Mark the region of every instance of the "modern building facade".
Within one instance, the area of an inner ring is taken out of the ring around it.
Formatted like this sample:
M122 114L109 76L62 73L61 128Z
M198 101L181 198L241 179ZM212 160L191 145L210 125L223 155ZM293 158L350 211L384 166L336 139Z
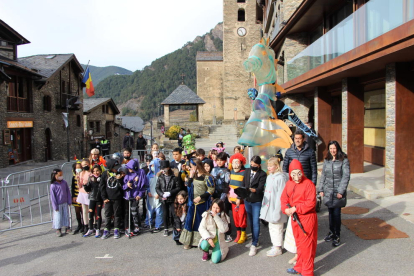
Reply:
M263 30L276 54L277 60L277 81L286 90L285 102L300 114L301 120L314 122L314 126L324 143L318 147L318 160L322 161L327 151L327 143L331 140L337 140L349 157L352 173L364 173L364 162L385 166L385 187L395 195L414 191L414 171L410 169L414 164L410 150L411 140L414 135L413 107L414 101L414 83L412 79L414 68L414 0L408 0L286 0L257 0L263 9Z

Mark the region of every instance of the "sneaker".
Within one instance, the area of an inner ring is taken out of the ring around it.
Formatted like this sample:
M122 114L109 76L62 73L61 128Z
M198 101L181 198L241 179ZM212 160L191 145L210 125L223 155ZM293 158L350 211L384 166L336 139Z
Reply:
M246 244L245 247L250 248L252 246L252 242L250 242ZM257 248L259 245L259 241L256 246Z
M140 234L140 229L139 228L135 228L134 232L133 230L133 235L137 236L138 235Z
M232 235L226 235L225 238L225 242L227 243L232 241L233 240L231 236Z
M89 230L82 236L84 237L88 237L93 234L93 230Z
M145 224L145 225L141 227L145 229L151 228L150 227L150 226Z
M161 231L161 229L160 228L156 228L151 232L153 233L157 233Z
M104 230L103 234L101 238L102 239L107 239L108 238L110 234L108 230Z
M209 253L205 251L203 251L203 254L202 261L207 261L209 257Z
M250 249L249 256L255 256L257 252L257 247L253 245L251 245Z
M165 229L164 232L164 236L167 237L169 233L168 229Z
M100 230L96 230L95 238L100 238L101 236Z
M114 239L119 239L120 237L120 231L117 229L115 229L114 232Z
M300 273L293 268L289 268L288 270L287 268L287 273L290 274L297 274L295 275L300 274Z
M58 237L62 237L61 229L57 229L59 230L56 230L56 236Z
M332 242L332 246L335 247L339 246L341 244L340 239L340 237L335 237Z
M133 236L133 233L126 230L125 231L125 236L129 237L129 238Z
M334 239L335 235L331 232L330 231L324 239L325 242L330 242Z
M280 255L282 255L282 251L280 247L275 247L275 246L270 249L272 250L267 251L267 256L270 257L274 257Z

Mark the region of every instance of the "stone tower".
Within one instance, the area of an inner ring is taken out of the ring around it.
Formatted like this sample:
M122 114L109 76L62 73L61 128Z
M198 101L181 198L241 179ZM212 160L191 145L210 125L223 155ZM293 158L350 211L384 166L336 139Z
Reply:
M251 102L247 95L247 89L254 86L254 77L243 69L243 61L248 58L251 47L260 41L261 35L260 31L261 23L256 23L256 13L259 8L256 0L223 0L223 65L224 69L223 80L223 94L224 120L243 120L250 115L251 107Z

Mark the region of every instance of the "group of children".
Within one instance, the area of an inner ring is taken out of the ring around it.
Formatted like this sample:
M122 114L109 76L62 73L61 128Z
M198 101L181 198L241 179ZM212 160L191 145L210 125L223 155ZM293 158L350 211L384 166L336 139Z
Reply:
M224 144L220 141L210 153L207 159L204 149L200 149L183 156L180 148L174 149L172 162L167 161L156 144L145 158L147 164L141 168L138 160L131 158L131 149L124 149L122 155L106 161L105 166L87 159L82 160L74 164L73 169L72 192L63 178L61 170L55 169L52 174L50 191L53 208L53 223L57 236L62 236L62 228L65 228L65 233L70 233L68 205L74 204L78 226L73 230L73 234L82 233L83 237L88 237L93 235L97 238L108 239L113 228L114 239L120 238L123 231L129 237L140 234L141 218L139 211L139 201L143 199L143 215L145 219L143 227L154 233L160 232L163 225L164 236L168 236L172 226L172 236L177 245L183 245L185 250L197 246L203 251L203 262L210 258L209 250L212 250L211 261L217 263L225 259L228 251L228 243L232 241L230 211L231 211L237 235L233 241L240 244L246 242L247 215L245 204L249 202L250 194L255 193L262 211L260 218L272 224L269 228L273 245L267 256L281 255L283 223L287 221L287 216L280 211L280 194L287 179L280 170L280 160L272 157L268 162L269 175L267 179L269 183L261 183L262 187L266 184L266 189L252 188L246 188L244 177L246 160L242 153L242 148L237 145L231 158L225 151ZM102 233L101 229L103 208L106 222ZM253 227L254 221L250 221L252 232L257 232Z

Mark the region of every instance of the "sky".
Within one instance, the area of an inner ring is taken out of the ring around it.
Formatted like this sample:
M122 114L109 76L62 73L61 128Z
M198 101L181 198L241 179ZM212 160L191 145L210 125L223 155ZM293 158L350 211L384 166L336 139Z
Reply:
M198 35L203 35L211 30L218 23L223 21L223 4L221 0L68 0L0 0L0 18L24 37L32 43L18 46L18 56L22 57L40 54L59 54L74 53L81 64L86 64L89 59L91 65L103 67L113 65L122 67L132 71L139 70L148 65L154 60L180 48L189 41L193 41Z

